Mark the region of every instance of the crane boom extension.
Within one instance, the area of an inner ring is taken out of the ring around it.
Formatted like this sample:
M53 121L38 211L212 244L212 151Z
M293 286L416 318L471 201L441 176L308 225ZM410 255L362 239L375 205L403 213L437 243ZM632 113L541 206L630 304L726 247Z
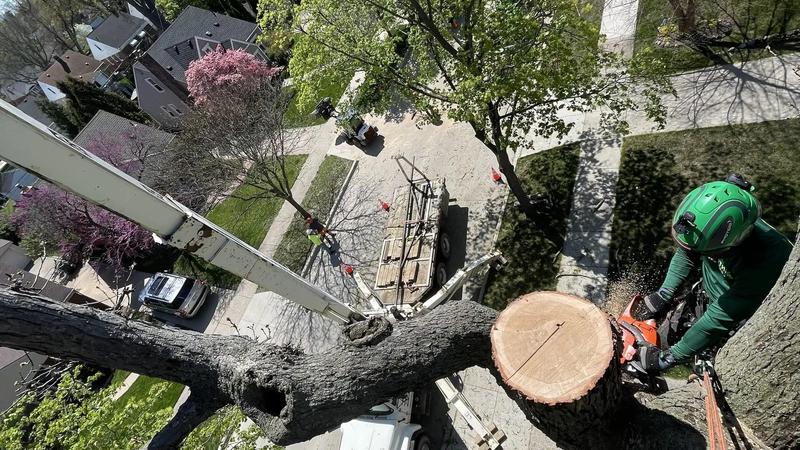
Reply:
M163 196L62 136L34 121L18 109L0 99L0 134L3 138L0 148L0 158L25 169L33 174L108 210L120 215L153 232L162 242L200 257L217 266L342 324L348 324L365 318L362 314L289 270L210 221L167 196Z

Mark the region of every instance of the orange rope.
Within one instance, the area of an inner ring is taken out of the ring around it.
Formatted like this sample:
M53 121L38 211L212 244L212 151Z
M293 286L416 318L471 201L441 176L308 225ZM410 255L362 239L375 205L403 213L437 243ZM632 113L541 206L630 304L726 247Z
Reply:
M717 406L715 394L712 385L709 373L705 370L703 380L703 385L706 391L705 401L709 443L710 445L710 450L726 450L726 442L720 414Z

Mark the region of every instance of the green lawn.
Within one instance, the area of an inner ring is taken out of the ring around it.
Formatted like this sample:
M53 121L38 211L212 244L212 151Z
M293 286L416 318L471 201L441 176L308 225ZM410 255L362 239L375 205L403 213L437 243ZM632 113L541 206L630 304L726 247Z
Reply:
M238 450L256 450L256 440L264 436L257 426L251 426L244 431L240 429L246 418L239 408L230 405L222 408L193 431L184 442L182 448L184 450L213 450L224 449L232 447ZM281 450L283 447L271 446L264 449L271 450Z
M719 127L631 137L624 139L612 234L610 274L613 280L640 280L639 291L653 289L661 280L674 248L669 233L669 223L680 200L693 188L705 182L723 178L731 172L741 173L753 182L756 187L755 194L762 204L764 219L793 240L795 235L800 207L800 154L797 150L797 142L800 137L800 118L754 124Z
M486 304L491 307L500 310L520 295L537 290L551 290L555 288L559 262L557 257L560 247L546 239L543 232L529 221L518 209L515 198L509 194L497 243L498 250L502 251L508 262L500 271L492 273L488 281L485 299ZM579 157L579 143L563 146L521 158L517 165L517 171L529 194L543 193L548 195L553 203L550 220L557 229L565 232L571 204L572 191L577 170Z
M122 370L116 370L113 375L109 383L109 387L117 387L121 385L124 381L130 374L130 372Z
M302 203L305 208L324 223L327 221L329 213L352 164L352 161L331 155L325 157ZM274 259L298 274L302 268L313 246L305 234L306 225L300 214L296 213L290 226L276 250Z
M672 73L696 69L712 65L710 61L698 53L685 47L671 48L661 48L654 45L654 40L658 34L658 29L665 19L672 20L675 15L669 1L659 0L639 0L635 39L635 52L650 48L667 63L668 71ZM747 22L748 29L757 31L751 32L751 38L780 31L774 28L768 33L770 18L774 13L773 26L785 20L787 29L791 30L800 26L800 10L789 2L773 0L733 0L724 4L735 12L734 16L743 23ZM715 19L729 18L726 13L721 12L714 2L697 1L697 16L700 21L704 18ZM755 51L749 55L749 59L754 59L771 56L767 51ZM743 39L735 32L725 40L739 42ZM749 17L749 21L744 20Z
M114 404L120 409L124 409L125 404L129 402L145 400L149 397L152 389L157 388L164 388L165 390L152 405L151 409L154 411L173 407L184 389L183 385L176 383L142 375L138 377L130 387Z
M654 41L658 34L658 28L664 19L672 16L672 10L669 2L662 0L639 0L639 6L635 37L635 52L639 52L649 48L661 59L668 62L668 71L672 73L705 67L712 63L698 53L685 48L661 48L654 45Z
M242 185L234 191L233 195L212 209L206 217L257 249L263 240L271 224L284 202L282 199L273 198L252 200L244 200L235 197L247 197L258 193L257 189L248 185ZM200 259L181 256L176 262L173 270L177 273L206 280L212 285L232 289L236 287L240 281L239 277L216 267ZM296 180L300 170L306 159L306 155L286 156L286 172L291 184Z

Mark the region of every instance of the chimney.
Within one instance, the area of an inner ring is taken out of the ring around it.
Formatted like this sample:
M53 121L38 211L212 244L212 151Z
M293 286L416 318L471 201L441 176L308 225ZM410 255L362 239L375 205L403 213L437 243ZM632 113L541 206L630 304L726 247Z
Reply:
M70 73L71 71L70 67L68 65L61 57L57 56L55 56L55 60L61 65L66 73Z

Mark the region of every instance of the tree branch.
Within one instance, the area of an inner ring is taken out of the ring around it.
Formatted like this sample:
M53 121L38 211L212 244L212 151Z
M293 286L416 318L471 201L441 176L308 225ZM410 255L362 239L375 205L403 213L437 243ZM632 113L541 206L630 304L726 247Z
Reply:
M496 317L495 311L469 301L453 301L422 317L395 324L393 334L370 346L359 347L346 342L322 354L304 355L290 348L258 343L244 337L208 335L182 330L165 328L120 317L114 314L78 305L52 302L38 296L0 289L0 345L83 361L106 367L118 368L185 384L210 401L210 405L190 404L184 409L210 414L207 410L233 403L263 429L271 441L281 445L305 441L363 413L371 407L390 398L427 385L434 380L475 365L491 365L489 332ZM168 441L166 436L183 434L193 422L181 414L158 439Z
M171 419L153 438L147 446L148 450L167 450L179 448L181 443L193 430L216 412L220 408L225 405L224 401L206 397L206 393L200 393L196 394L192 393L185 402L181 405L176 413Z

